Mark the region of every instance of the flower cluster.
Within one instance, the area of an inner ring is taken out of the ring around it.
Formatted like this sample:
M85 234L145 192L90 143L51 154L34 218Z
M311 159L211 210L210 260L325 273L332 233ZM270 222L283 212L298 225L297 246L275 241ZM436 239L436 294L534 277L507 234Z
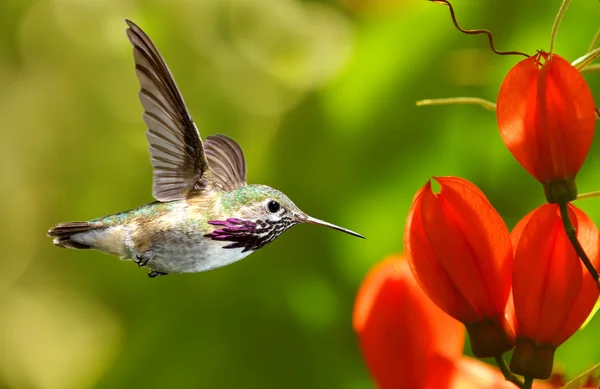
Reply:
M576 177L590 149L598 113L590 90L580 71L600 55L597 48L572 64L557 54L542 51L519 62L509 71L500 88L496 106L498 127L504 143L520 164L543 185L547 202L523 217L511 231L481 190L467 180L457 177L435 177L440 189L437 194L429 181L415 195L405 226L404 243L406 257L393 257L376 266L366 278L356 300L354 324L368 367L380 388L489 388L532 387L534 379L548 379L552 374L555 350L577 331L591 314L599 296L600 236L596 225L583 211L572 204L577 198ZM457 330L456 321L464 324L469 337L472 354L480 358L494 357L501 371L462 355L462 330ZM512 350L510 368L504 362L503 353ZM536 387L555 387L548 383L536 383Z
M564 229L558 204L545 204L525 216L510 233L500 216L479 189L464 179L452 177L436 178L441 188L440 193L435 194L428 182L416 195L407 220L404 242L408 261L419 284L432 301L449 315L465 324L470 339L473 354L478 357L498 357L515 347L511 363L512 372L534 378L548 378L552 370L554 351L582 325L592 310L599 294L593 279L586 272ZM595 266L600 265L598 229L584 212L572 205L568 205L569 216L575 225L578 240Z
M379 389L511 389L515 386L507 381L499 370L474 358L461 355L465 339L462 325L435 305L422 289L415 278L404 255L398 255L386 259L375 266L366 277L357 295L354 311L353 322L354 329L358 335L365 361ZM535 385L535 389L550 389L556 387L548 383Z

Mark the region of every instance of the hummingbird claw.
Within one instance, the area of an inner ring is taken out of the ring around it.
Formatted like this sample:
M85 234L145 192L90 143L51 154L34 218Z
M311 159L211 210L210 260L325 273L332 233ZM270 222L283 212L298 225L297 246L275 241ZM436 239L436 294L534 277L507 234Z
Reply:
M154 271L155 270L148 272L148 277L151 278L155 278L159 276L169 275L167 274L169 273Z
M149 253L146 253L142 254L136 254L135 256L134 263L135 263L140 267L146 266L148 262L152 257Z

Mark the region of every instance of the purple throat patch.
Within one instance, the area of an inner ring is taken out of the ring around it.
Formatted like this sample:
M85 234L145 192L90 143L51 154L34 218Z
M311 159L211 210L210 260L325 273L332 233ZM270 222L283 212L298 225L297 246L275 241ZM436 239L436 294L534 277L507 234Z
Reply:
M258 224L256 222L234 218L229 218L225 220L218 220L208 221L208 224L221 227L203 236L219 241L231 241L232 243L225 246L222 248L231 248L246 247L246 243L253 239L253 237L256 232Z
M203 236L216 241L233 242L224 246L225 249L240 248L244 248L243 252L259 249L271 242L289 228L295 224L294 220L288 217L284 217L278 221L260 220L253 221L234 218L229 218L225 220L216 220L208 221L208 224L219 227L210 233Z

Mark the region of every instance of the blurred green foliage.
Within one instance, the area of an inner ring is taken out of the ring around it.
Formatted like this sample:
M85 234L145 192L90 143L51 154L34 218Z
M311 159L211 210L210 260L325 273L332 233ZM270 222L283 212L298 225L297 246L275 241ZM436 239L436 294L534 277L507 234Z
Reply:
M453 29L446 7L417 0L377 0L353 0L305 1L291 0L127 0L5 0L0 3L0 149L2 240L0 283L0 387L17 388L372 388L350 324L354 295L367 269L385 256L402 251L404 220L414 194L433 175L457 175L471 180L484 191L510 226L544 200L542 187L520 167L500 141L493 113L471 106L415 107L416 99L472 95L494 100L504 74L521 58L495 56L488 50L486 38L465 36ZM97 252L54 249L44 232L58 221L90 219L152 201L150 169L130 46L124 35L124 17L134 20L154 39L169 64L203 136L220 132L237 139L247 153L249 182L267 184L284 191L306 212L365 234L366 241L314 226L298 226L268 247L235 265L204 273L148 279L145 271ZM551 26L560 1L455 1L460 23L467 28L489 28L500 50L533 51L548 47ZM555 51L571 61L583 54L598 27L600 7L596 1L574 2L562 23ZM600 318L595 319L557 351L557 364L571 375L600 360ZM600 144L597 140L579 177L580 192L599 190ZM600 224L600 200L584 200L578 205ZM600 76L586 74L597 99L600 92Z

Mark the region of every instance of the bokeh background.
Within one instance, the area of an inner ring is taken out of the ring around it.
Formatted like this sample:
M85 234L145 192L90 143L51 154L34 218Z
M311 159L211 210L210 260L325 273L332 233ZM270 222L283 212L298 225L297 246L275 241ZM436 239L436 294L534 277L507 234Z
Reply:
M354 296L367 269L387 255L401 252L404 223L413 195L433 175L457 175L471 180L485 192L511 228L521 217L544 201L542 187L519 166L500 141L494 114L474 106L414 107L417 99L454 96L479 96L494 101L503 76L521 58L493 56L484 37L465 36L454 30L446 7L419 0L178 0L168 1L100 0L1 0L0 5L0 245L0 388L109 388L373 388L350 325ZM148 279L145 270L94 251L57 250L44 233L58 221L85 220L151 202L151 174L131 50L124 33L124 18L131 18L149 33L165 56L203 136L220 132L235 138L247 153L249 182L267 184L284 191L306 212L365 234L367 241L313 226L296 227L268 247L234 265L205 273ZM529 52L548 47L550 31L560 0L454 1L462 26L492 30L499 49ZM592 0L574 2L565 17L556 42L556 52L571 60L583 55L599 26L600 4ZM571 376L600 360L600 318L595 319L557 351L557 364ZM600 142L598 138L578 179L580 193L600 189ZM577 202L600 224L600 199ZM586 75L596 97L600 99L600 74Z

